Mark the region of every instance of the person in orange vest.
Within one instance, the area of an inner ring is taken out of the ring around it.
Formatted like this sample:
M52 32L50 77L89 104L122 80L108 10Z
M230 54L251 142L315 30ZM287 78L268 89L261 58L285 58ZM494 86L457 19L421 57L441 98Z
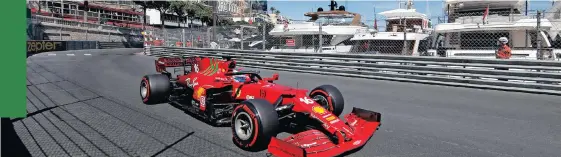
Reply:
M497 51L496 52L496 58L499 59L510 59L512 55L511 52L511 48L506 44L508 44L508 40L506 37L502 37L500 38L499 39L499 47ZM510 70L507 68L494 68L497 70ZM504 81L509 81L506 79L499 79L497 80Z
M509 40L505 37L501 37L500 39L499 37L499 47L497 51L496 52L496 58L499 59L510 59L511 57L512 56L510 47L507 45L508 41Z

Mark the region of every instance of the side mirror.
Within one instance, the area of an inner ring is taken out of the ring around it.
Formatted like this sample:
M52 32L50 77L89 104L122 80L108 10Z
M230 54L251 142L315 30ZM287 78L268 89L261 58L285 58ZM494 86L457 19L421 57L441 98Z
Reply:
M272 77L273 80L278 80L279 78L279 74L278 73L274 73Z

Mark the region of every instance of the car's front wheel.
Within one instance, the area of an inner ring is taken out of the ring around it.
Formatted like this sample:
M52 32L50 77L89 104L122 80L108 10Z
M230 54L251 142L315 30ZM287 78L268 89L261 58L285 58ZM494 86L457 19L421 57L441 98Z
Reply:
M272 104L265 100L259 99L251 99L245 101L241 103L233 110L232 117L231 127L233 135L233 140L236 145L241 148L247 150L260 151L258 150L266 149L270 142L271 138L276 136L278 133L279 125L278 116L276 111Z
M339 90L335 87L331 85L322 85L311 90L309 97L313 99L319 104L323 107L337 116L340 116L344 109L344 100L343 96Z

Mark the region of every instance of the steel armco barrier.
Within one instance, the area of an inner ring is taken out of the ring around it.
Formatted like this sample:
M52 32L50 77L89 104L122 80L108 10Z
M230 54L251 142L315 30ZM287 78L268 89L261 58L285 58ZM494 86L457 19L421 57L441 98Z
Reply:
M292 53L219 49L183 48L171 47L149 47L150 56L161 57L196 56L205 56L212 57L231 56L242 66L247 67L287 71L355 77L422 83L488 89L546 94L561 95L561 62L555 61L502 60L484 59L467 59L432 57L400 56L356 54L297 53Z

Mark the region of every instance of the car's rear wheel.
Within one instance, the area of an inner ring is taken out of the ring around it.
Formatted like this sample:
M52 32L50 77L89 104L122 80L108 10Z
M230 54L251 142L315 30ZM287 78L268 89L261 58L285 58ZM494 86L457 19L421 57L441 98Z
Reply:
M154 74L152 75L147 75L142 78L140 85L140 95L143 102L143 103L148 104L155 104L167 102L166 101L170 93L170 81L168 76L161 74Z
M279 125L278 116L276 111L272 104L265 100L259 99L252 99L243 102L238 105L233 111L232 116L231 126L233 137L233 142L239 147L246 150L257 151L261 150L266 149L272 137L276 136L278 132Z
M344 100L343 96L339 90L335 87L331 85L322 85L315 88L310 92L309 97L313 99L319 104L323 107L337 116L340 116L344 109Z

